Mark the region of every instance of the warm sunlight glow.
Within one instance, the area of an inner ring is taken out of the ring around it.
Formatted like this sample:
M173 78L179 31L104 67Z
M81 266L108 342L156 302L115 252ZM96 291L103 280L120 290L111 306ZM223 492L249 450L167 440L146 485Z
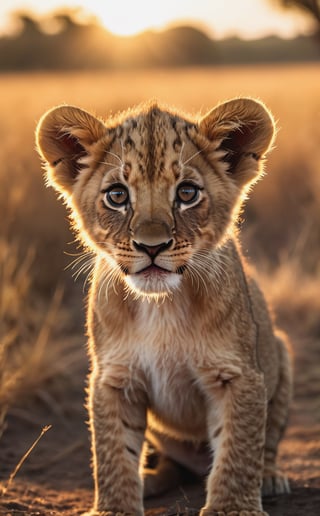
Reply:
M170 15L167 10L163 8L163 0L161 1L162 9L152 2L136 1L129 2L123 0L119 0L108 9L104 2L98 1L91 2L88 6L106 28L117 35L128 36L141 32L150 28L158 28L166 24L170 19Z
M225 0L221 1L207 0L160 0L156 2L148 0L47 0L0 0L0 32L7 30L10 22L9 13L16 10L26 10L33 11L40 16L44 16L56 9L64 9L81 8L89 15L94 15L106 29L118 35L126 36L150 29L161 29L169 25L192 24L207 30L210 35L216 38L221 38L236 35L248 39L261 37L272 34L277 34L284 37L292 37L299 33L307 32L311 25L310 18L294 10L283 11L275 8L270 0Z
M117 2L103 2L99 0L82 0L81 4L89 11L93 12L108 30L118 35L127 36L149 29L160 29L169 24L195 24L204 28L212 35L219 38L236 34L245 38L257 38L271 33L289 37L305 29L306 19L294 13L289 13L274 9L268 0L225 0L221 2L215 2L211 0L180 0L182 1L162 0L158 2L153 2L149 0L117 0Z

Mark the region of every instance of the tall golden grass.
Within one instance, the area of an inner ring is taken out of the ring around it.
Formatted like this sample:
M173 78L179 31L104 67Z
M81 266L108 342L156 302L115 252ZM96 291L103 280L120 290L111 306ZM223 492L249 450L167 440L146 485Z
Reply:
M276 146L268 161L266 177L257 185L243 214L242 234L244 249L258 268L258 273L284 324L303 333L319 337L320 288L319 267L320 233L320 123L320 68L316 65L282 66L144 71L0 75L0 227L0 275L1 281L0 314L1 318L0 341L0 423L8 406L14 404L24 391L33 390L32 384L42 382L55 372L53 354L62 354L62 347L50 348L50 328L57 327L56 321L71 311L58 298L57 285L64 285L65 290L75 292L70 282L70 272L64 272L65 265L72 260L62 252L74 249L69 244L73 239L68 229L65 209L55 200L55 194L44 186L39 160L34 149L34 130L37 121L44 111L59 103L71 103L92 111L103 117L151 98L191 113L204 113L219 102L235 96L258 97L268 105L278 122L279 131ZM36 363L39 374L33 375L33 383L28 379Z

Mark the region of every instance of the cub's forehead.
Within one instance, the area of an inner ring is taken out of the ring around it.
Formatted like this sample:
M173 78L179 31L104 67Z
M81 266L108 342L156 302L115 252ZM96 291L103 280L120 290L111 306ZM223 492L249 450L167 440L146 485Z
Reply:
M195 129L195 124L169 112L163 111L157 108L152 108L147 113L143 113L133 118L125 120L122 126L124 131L131 133L132 138L136 139L139 145L139 135L142 136L143 144L149 144L156 143L161 144L170 143L173 145L179 144L183 138L188 136L188 133L192 128Z
M197 127L194 123L158 108L153 108L145 112L128 118L116 127L112 145L109 150L108 163L113 154L113 159L121 163L124 170L127 174L135 171L141 175L153 179L169 170L174 171L183 165L195 151L196 145L195 139L197 132Z

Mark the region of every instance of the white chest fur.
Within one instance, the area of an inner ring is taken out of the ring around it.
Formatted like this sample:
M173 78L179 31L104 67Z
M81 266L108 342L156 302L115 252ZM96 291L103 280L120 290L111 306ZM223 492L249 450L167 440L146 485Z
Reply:
M170 303L159 306L143 302L132 337L132 358L138 369L142 371L146 382L146 387L151 413L149 419L150 423L173 435L186 439L190 438L202 440L206 438L206 401L197 380L196 367L196 350L199 345L199 336L185 310L180 309L178 313Z

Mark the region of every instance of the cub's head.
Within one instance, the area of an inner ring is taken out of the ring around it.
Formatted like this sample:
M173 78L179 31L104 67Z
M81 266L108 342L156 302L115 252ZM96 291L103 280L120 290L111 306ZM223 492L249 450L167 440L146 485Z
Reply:
M199 121L192 121L152 104L136 112L129 112L105 123L83 110L70 106L57 107L44 115L37 128L37 144L39 152L46 164L48 183L58 190L71 208L74 222L82 240L95 251L127 286L136 293L151 296L165 295L178 287L183 275L197 275L214 249L222 245L230 231L249 186L256 181L262 171L262 161L273 140L274 124L270 114L261 103L248 99L235 99L220 105Z

